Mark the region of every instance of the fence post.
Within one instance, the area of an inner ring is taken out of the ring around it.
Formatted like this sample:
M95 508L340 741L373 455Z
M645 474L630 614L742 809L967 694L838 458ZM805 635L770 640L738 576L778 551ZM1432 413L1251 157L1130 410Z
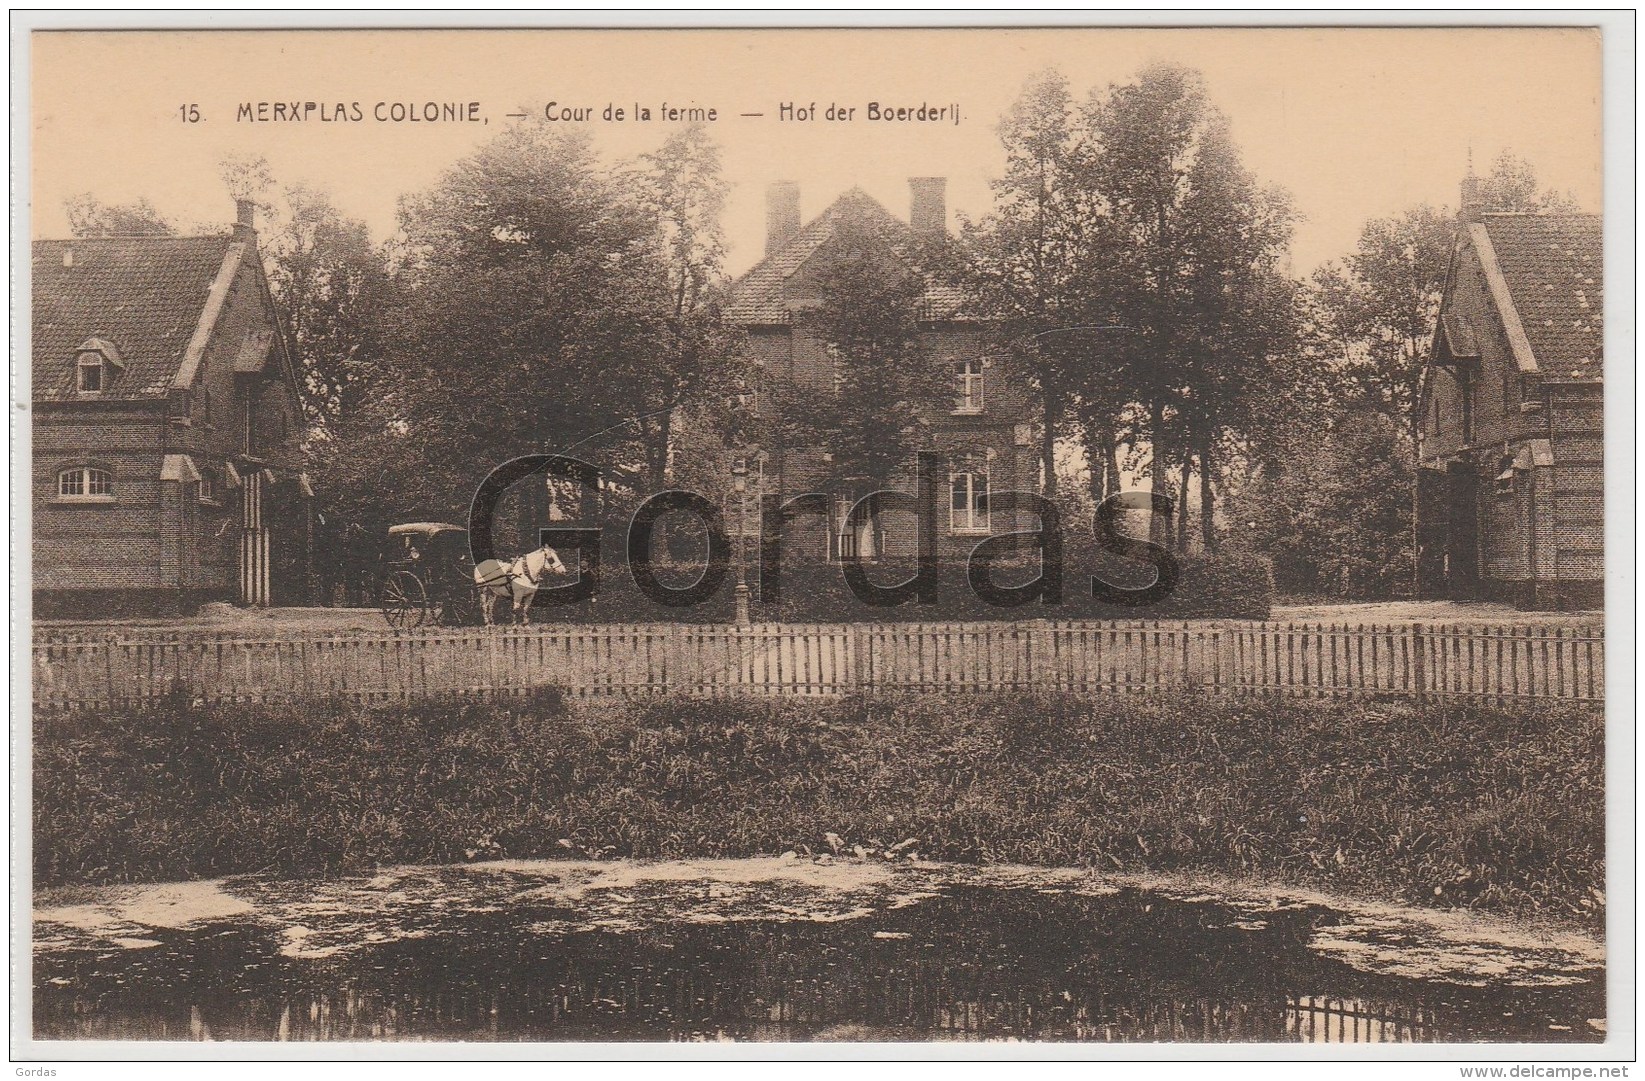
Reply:
M1420 700L1425 699L1427 690L1424 624L1418 622L1411 624L1411 669L1416 697Z
M112 633L106 633L103 638L104 665L106 681L107 705L112 708L118 705L116 691L117 682L114 672L114 645L117 637Z

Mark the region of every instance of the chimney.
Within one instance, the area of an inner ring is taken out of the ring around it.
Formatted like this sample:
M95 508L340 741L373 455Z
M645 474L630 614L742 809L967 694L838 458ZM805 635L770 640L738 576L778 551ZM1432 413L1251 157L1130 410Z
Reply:
M781 249L801 229L799 185L790 181L778 181L769 185L767 193L767 235L765 253L769 255Z
M255 204L251 199L236 199L236 208L237 216L233 231L235 238L241 240L254 239L256 234L255 225Z
M910 223L914 232L922 236L941 236L947 233L947 218L945 192L946 177L910 177L909 182L911 193Z
M1473 172L1471 149L1470 149L1466 174L1461 183L1459 204L1457 216L1459 220L1466 222L1480 222L1484 209L1481 182Z

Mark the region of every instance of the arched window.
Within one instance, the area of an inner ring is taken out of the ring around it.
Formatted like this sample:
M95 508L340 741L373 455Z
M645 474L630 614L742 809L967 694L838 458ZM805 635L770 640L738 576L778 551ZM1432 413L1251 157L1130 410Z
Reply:
M989 497L989 475L986 454L971 452L954 460L950 476L950 532L957 533L990 533Z
M104 469L88 466L73 466L59 472L57 494L58 500L81 502L112 501L114 497L112 474Z

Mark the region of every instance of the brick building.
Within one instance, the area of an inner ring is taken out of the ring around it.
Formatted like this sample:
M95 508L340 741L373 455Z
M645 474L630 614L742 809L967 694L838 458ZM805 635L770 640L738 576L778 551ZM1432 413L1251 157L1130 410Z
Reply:
M302 423L296 375L258 251L251 204L242 202L231 234L193 237L143 236L37 241L32 251L33 554L35 612L40 617L188 612L207 599L257 605L302 603L306 598L312 530L299 447Z
M963 296L951 287L928 280L919 314L922 348L929 361L953 373L953 407L931 420L933 446L919 448L941 454L938 556L962 558L987 534L1008 532L1015 517L990 506L991 495L1008 491L1039 491L1039 471L1030 398L1022 381L1010 378L1008 358L991 354L982 326L964 313ZM930 240L946 233L945 179L911 178L910 220L905 224L859 188L846 192L808 223L802 224L799 186L784 181L768 188L766 257L734 283L726 317L746 331L748 347L761 372L789 379L801 392L836 394L833 357L805 323L804 312L822 303L817 280L835 253L830 241L847 217L916 240ZM891 510L872 520L853 520L847 511L865 491L836 491L829 521L804 523L795 539L802 553L814 557L899 557L916 555L918 541L912 514ZM813 490L823 461L842 447L750 447L757 490L789 496ZM894 487L913 493L913 465Z
M1508 601L1525 608L1596 607L1603 602L1603 333L1601 220L1594 214L1489 213L1477 207L1477 180L1464 184L1463 211L1429 361L1421 383L1417 523L1419 590L1427 596Z

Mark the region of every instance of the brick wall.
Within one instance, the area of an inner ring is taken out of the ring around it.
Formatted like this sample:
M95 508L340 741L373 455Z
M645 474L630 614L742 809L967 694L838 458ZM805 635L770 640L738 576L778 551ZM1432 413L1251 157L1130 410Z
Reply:
M160 527L160 475L165 427L163 403L37 403L34 419L33 490L33 564L36 589L156 588L162 584L157 543ZM62 469L86 464L112 473L115 499L109 502L73 502L58 499L58 474Z
M988 462L990 492L1038 491L1038 459L1028 419L1033 415L1032 396L1006 360L990 358L983 370L984 411L977 415L956 415L944 410L931 418L936 432L930 449L952 459L973 452ZM746 345L750 355L769 372L789 377L803 390L816 393L833 393L834 365L821 341L801 327L750 327ZM772 479L771 489L788 497L817 489L830 464L823 457L838 448L820 447L768 448L767 476ZM922 335L922 349L930 363L949 371L958 360L984 357L984 339L975 325L946 323L927 326ZM918 552L914 513L890 508L883 513L879 524L884 556L912 556ZM940 556L962 558L984 537L949 532L949 477L945 466L937 481ZM821 559L827 554L828 528L814 516L804 516L784 532L789 552ZM994 513L989 526L994 533L1008 532L1016 521L1032 523L1028 516ZM914 493L913 462L892 483L893 489ZM833 493L848 506L867 492ZM841 515L833 510L836 527Z
M274 315L265 302L257 266L249 259L236 277L205 353L193 388L167 399L36 403L34 439L34 585L39 613L98 614L98 603L82 595L106 594L110 611L173 611L207 600L234 600L238 594L239 491L227 488L227 464L243 452L242 408L250 393L262 457L289 470L300 466L301 417L293 390L283 378L272 381L235 373L235 363L249 335L272 333ZM93 464L114 474L114 501L71 503L57 499L57 472L73 464ZM197 484L160 481L166 454L185 454L216 479L216 501L202 501Z
M1553 577L1559 582L1590 582L1597 591L1604 574L1603 419L1603 395L1599 384L1571 384L1548 387L1551 441L1554 459L1549 478L1552 534L1550 546L1556 555Z

